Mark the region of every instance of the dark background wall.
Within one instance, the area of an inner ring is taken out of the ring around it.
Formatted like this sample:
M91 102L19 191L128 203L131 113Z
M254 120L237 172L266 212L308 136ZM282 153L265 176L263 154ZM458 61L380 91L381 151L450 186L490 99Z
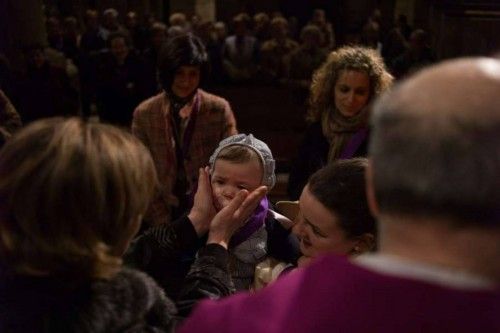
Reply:
M433 5L422 9L422 11L428 10L428 16L427 23L430 31L432 31L434 36L433 43L437 56L442 59L464 55L486 55L500 51L500 1L447 1L447 3Z

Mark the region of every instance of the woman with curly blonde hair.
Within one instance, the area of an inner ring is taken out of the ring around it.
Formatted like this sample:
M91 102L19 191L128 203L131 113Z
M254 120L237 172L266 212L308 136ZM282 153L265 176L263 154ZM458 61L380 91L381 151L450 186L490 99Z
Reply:
M367 150L369 107L374 99L391 86L393 77L387 72L382 59L374 50L358 46L347 46L331 52L324 64L313 74L307 119L310 123L300 148L298 157L292 167L288 187L288 193L291 199L297 200L310 175L327 164L339 159L365 156Z

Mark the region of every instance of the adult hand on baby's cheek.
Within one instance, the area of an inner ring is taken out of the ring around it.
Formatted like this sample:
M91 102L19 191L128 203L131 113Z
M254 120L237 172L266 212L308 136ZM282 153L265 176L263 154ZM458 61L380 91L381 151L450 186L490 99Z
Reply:
M238 230L245 222L255 209L267 192L267 187L262 186L249 193L245 190L241 190L237 194L226 207L219 211L210 224L209 236L208 237L207 244L214 243L219 244L227 248L229 241L236 230Z
M200 236L204 234L208 231L211 221L215 215L216 211L214 205L213 206L212 192L209 175L209 170L207 166L205 169L200 168L199 171L198 186L196 194L195 194L193 207L188 215L188 217L192 223L196 233Z

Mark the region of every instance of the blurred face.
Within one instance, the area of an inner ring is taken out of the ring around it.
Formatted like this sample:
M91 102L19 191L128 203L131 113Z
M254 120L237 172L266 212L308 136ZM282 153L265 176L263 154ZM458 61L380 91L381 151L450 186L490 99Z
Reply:
M287 28L286 24L275 24L273 27L273 32L274 38L279 39L281 39L286 38L287 34Z
M128 13L125 20L125 24L127 28L132 29L136 27L137 25L137 16L135 13L131 12L129 13Z
M115 30L118 26L118 24L117 17L110 13L109 13L103 16L103 24L107 29L111 30Z
M59 20L58 20L55 18L52 17L47 20L47 34L51 36L53 36L58 35L56 36L62 35L62 31Z
M29 60L34 67L36 68L40 68L45 64L46 60L45 56L42 50L35 50L32 55L31 55Z
M217 38L222 39L226 37L227 31L226 33L226 28L225 26L220 24L216 24L214 29L217 36Z
M348 239L339 224L338 217L331 211L318 201L306 186L303 191L299 200L300 212L292 231L300 239L300 250L304 257L314 258L322 254L331 253L345 255L350 254L356 244L355 240Z
M177 96L183 98L190 96L198 87L200 82L200 70L199 66L181 66L176 72L172 86L172 92Z
M356 115L367 105L370 95L370 81L368 75L364 72L353 70L342 70L338 78L334 88L334 92L335 106L344 117L352 117Z
M321 24L325 22L325 15L324 11L320 10L315 10L313 16L313 22Z
M411 51L417 52L421 52L425 47L425 40L421 37L414 33L411 34L410 39L409 47Z
M246 26L245 22L243 22L239 21L235 23L234 29L235 35L240 36L240 37L245 35L246 33Z
M213 173L211 177L211 182L214 204L217 210L218 211L229 204L229 203L240 190L245 189L250 192L258 188L261 184L263 173L262 167L260 161L256 158L247 162L241 163L236 163L220 159L216 160Z
M321 36L317 35L313 33L309 33L304 35L303 43L306 48L308 49L319 48L319 47L321 43Z
M98 27L98 14L95 12L88 12L86 18L86 25L88 29L96 30Z
M155 49L159 50L167 38L167 32L163 30L157 30L159 31L155 31L151 37L151 40L152 44Z
M119 63L123 63L129 52L129 48L126 44L125 39L121 37L116 37L118 38L114 38L111 42L111 51L112 53Z

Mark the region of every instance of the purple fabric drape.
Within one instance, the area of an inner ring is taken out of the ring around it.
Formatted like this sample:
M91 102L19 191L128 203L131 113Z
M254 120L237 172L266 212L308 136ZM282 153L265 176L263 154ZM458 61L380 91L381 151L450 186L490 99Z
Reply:
M267 197L264 197L260 202L254 212L250 217L246 224L237 231L230 240L229 247L232 248L240 244L247 239L262 226L264 225L265 221L269 208L269 203Z

